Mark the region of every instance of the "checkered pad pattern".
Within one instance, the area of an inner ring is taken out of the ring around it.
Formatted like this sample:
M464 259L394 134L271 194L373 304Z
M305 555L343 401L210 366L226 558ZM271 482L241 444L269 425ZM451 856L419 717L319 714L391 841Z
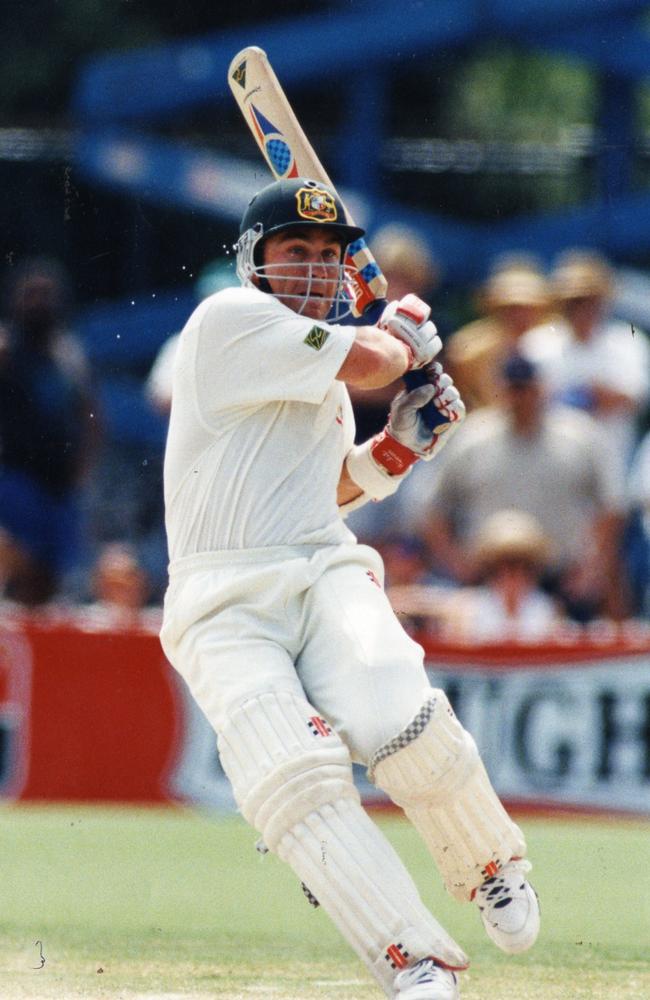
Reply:
M422 733L432 716L435 709L436 699L431 697L424 705L408 726L398 735L378 749L371 759L368 769L368 779L374 783L374 773L376 768L382 761L410 744Z
M269 139L266 144L266 151L276 171L281 176L289 171L292 161L292 154L290 148L284 140L278 139Z

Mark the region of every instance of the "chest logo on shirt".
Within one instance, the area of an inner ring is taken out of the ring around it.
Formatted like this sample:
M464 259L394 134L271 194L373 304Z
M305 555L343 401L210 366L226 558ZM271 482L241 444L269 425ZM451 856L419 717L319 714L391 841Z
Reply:
M310 188L302 187L296 193L298 215L315 222L334 222L337 218L337 210L334 198L330 192L317 187Z
M317 326L313 326L308 333L304 340L304 343L316 350L319 351L325 343L329 336L330 331Z

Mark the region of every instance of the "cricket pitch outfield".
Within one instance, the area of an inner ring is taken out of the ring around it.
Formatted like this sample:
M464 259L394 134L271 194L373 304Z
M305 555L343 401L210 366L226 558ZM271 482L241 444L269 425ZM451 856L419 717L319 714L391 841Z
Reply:
M237 817L224 818L188 809L110 809L86 806L40 807L19 805L0 808L0 1000L193 1000L269 998L273 1000L369 1000L382 995L322 912L309 906L291 872L272 856L261 857L254 849L256 835ZM460 906L445 895L428 855L408 823L394 814L377 818L413 874L427 904L470 955L473 964L461 979L463 1000L626 1000L650 996L650 821L519 818L527 834L534 868L531 879L541 896L543 929L536 947L525 955L509 959L487 941L474 906Z

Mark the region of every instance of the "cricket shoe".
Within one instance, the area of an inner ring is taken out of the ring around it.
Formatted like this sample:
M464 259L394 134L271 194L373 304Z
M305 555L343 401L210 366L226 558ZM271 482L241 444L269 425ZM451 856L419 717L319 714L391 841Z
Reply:
M527 860L516 860L504 864L496 875L487 879L475 892L474 899L478 906L484 926L489 937L504 952L514 954L525 951L533 945L538 935L540 926L540 912L537 894L525 877L532 866Z
M395 1000L460 1000L460 995L455 974L439 965L431 958L424 958L411 967L399 973L394 982L395 992L394 996Z

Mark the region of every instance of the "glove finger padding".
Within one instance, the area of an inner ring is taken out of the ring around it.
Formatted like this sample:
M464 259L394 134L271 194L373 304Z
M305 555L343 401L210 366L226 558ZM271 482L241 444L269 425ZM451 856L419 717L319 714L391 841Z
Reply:
M456 428L465 415L465 407L451 377L444 373L439 363L427 366L431 381L409 392L402 391L394 399L391 408L387 430L389 434L423 460L430 460L442 447L450 435L450 431ZM431 401L443 419L440 424L431 429L422 418L420 410Z
M432 362L422 368L430 383L435 387L434 404L437 410L447 419L448 423L442 423L434 428L434 434L444 434L448 429L448 424L460 422L466 416L466 409L452 378L445 372L439 362Z
M464 405L461 400L458 390L453 385L435 394L435 404L438 409L449 417L450 421L455 421L462 418L460 411L462 408L462 416L464 416Z
M436 390L434 385L427 383L409 392L401 391L392 402L387 431L391 436L411 450L421 458L429 457L429 452L436 443L436 437L422 419L420 413L421 409L434 399Z
M427 304L413 295L407 295L402 300L389 302L379 319L378 326L406 344L412 355L410 370L420 368L430 363L442 348L442 342L433 323L428 318L430 310Z

